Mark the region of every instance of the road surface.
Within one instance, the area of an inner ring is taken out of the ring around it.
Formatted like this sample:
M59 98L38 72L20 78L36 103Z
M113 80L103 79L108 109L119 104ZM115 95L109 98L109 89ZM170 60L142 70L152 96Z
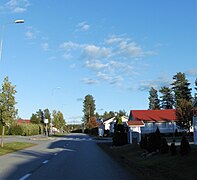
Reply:
M3 180L16 180L23 180L28 179L37 180L41 180L45 179L48 180L53 179L51 180L71 179L75 180L80 179L89 180L99 179L106 180L110 179L117 180L137 179L129 173L106 154L97 146L96 141L87 135L83 134L70 134L66 136L61 138L52 138L47 140L35 141L39 145L24 150L2 156L0 156L0 179Z

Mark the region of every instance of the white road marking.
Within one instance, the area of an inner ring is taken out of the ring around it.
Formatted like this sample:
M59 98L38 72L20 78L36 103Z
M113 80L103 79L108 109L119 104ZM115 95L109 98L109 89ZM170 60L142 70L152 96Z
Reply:
M30 175L31 177L31 173L29 173L25 175L18 180L24 180L28 178Z
M48 163L48 160L46 160L41 163L45 164Z

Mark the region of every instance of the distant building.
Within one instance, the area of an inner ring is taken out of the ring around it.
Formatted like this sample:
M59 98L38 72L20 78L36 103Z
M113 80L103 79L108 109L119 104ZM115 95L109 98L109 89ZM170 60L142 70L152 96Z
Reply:
M17 122L18 124L25 123L25 124L29 124L31 121L27 119L18 119Z

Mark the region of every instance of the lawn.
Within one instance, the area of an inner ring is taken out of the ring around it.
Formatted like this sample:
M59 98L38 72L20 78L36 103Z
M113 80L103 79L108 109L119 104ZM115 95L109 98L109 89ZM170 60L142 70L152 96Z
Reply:
M12 142L10 143L5 143L3 149L1 146L0 149L0 156L6 154L14 152L20 150L30 147L35 145L36 144L25 142Z
M145 158L140 155L144 152L143 151L138 145L128 145L121 147L111 147L111 143L100 143L99 146L110 155L117 161L130 171L131 173L136 174L139 178L140 179L154 180L158 179L162 180L167 179L169 180L174 179L196 179L196 174L197 152L197 147L193 146L192 145L192 150L190 154L185 156L181 156L180 154L173 156L169 153L170 154L159 154L146 158Z

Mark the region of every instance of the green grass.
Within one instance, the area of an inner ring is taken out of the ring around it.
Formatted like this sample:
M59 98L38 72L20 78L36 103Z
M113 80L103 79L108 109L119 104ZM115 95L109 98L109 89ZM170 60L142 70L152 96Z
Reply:
M169 153L170 154L159 154L146 158L144 158L140 155L144 152L143 151L138 145L129 145L119 148L110 148L106 143L102 143L101 147L111 155L131 172L140 177L138 178L145 179L150 179L152 180L157 179L161 180L168 179L168 180L175 179L196 179L196 174L197 152L197 147L193 146L192 147L192 151L189 155L183 156L179 154L173 156Z
M25 142L12 142L10 143L5 143L3 149L1 146L0 149L0 156L3 155L14 152L20 150L30 147L35 145L36 144Z

